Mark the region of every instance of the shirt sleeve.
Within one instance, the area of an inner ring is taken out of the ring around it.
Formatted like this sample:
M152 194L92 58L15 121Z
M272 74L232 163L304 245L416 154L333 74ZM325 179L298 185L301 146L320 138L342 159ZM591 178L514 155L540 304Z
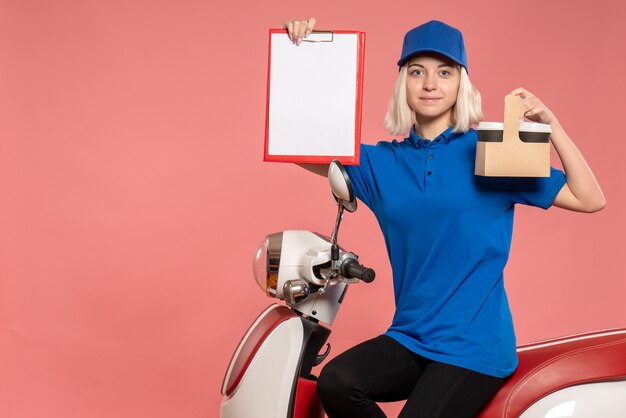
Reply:
M371 209L372 206L372 195L370 186L372 183L372 167L370 157L370 152L374 147L370 145L360 144L360 161L359 165L355 165L345 166L346 171L350 180L355 196Z
M566 178L564 172L551 166L550 171L550 177L528 178L524 178L516 179L511 188L511 202L517 204L522 204L539 207L547 210L552 204L555 198L566 182Z

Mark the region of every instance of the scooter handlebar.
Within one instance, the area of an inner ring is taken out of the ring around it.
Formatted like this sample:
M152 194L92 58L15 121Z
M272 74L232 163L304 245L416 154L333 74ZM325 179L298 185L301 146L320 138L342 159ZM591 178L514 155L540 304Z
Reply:
M356 278L368 283L372 282L375 278L375 271L372 269L359 264L355 259L349 259L342 263L341 268L341 273L344 277L351 278Z

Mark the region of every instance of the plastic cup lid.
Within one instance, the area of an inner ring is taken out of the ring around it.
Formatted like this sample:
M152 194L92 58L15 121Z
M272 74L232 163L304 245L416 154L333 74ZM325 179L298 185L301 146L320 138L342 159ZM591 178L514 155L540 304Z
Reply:
M533 122L521 122L520 125L520 131L529 132L548 133L552 133L551 128L549 124L545 124Z
M503 130L503 123L501 122L479 122L477 129L480 130Z

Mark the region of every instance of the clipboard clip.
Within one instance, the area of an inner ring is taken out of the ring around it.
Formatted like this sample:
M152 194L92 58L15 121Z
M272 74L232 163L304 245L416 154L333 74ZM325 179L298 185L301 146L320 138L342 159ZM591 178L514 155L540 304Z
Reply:
M316 43L323 42L333 42L334 38L334 32L331 31L313 30L309 36L301 41L306 42Z

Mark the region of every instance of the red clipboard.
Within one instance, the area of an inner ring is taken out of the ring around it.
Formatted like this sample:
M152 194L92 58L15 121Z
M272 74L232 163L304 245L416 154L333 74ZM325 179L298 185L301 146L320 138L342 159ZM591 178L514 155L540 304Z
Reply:
M344 30L314 31L298 46L293 45L284 29L269 29L269 41L264 161L323 164L336 159L347 165L358 164L361 132L365 32Z

